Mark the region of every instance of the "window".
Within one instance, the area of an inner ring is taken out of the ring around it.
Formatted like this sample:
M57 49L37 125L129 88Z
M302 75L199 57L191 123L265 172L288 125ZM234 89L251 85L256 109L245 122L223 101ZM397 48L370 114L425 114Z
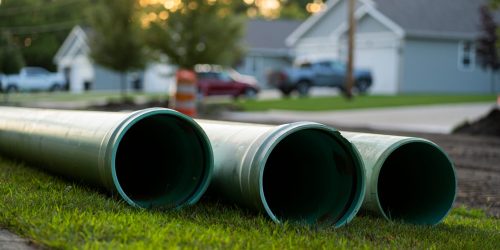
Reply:
M308 69L306 68L311 68L312 65L310 64L312 63L306 62L303 63L298 66L301 68Z
M320 62L319 65L320 66L324 68L329 69L331 68L331 63L329 62Z
M27 77L28 76L36 76L48 74L47 70L46 70L42 68L30 67L28 67L25 69Z
M343 63L338 61L334 61L330 63L332 63L332 68L338 71L345 71L346 69L346 65Z
M198 78L201 79L216 79L218 78L217 73L211 72L199 72L198 74Z
M219 80L225 81L226 82L230 82L232 80L230 76L225 72L219 72L218 76Z
M461 70L466 71L470 71L474 70L475 66L475 48L472 42L470 41L464 41L459 43L458 58L458 68Z

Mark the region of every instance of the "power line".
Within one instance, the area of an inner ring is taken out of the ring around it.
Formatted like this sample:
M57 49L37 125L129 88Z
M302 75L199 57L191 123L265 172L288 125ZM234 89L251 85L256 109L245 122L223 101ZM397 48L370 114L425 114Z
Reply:
M44 33L60 31L69 29L73 27L78 23L82 21L83 20L76 20L74 21L49 24L33 26L28 26L6 27L0 27L0 32L8 32L12 34L20 35L33 34Z
M67 1L63 1L53 2L49 4L41 4L28 6L18 7L0 7L0 16L9 16L21 14L29 12L40 12L49 10L55 8L59 7L76 3L81 3L84 1L80 0L65 0Z

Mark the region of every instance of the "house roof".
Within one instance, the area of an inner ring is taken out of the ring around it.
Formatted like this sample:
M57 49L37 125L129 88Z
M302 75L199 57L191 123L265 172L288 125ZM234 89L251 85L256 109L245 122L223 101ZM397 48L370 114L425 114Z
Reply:
M378 17L377 19L386 21L382 23L392 30L401 31L400 33L408 37L421 37L451 39L474 39L479 34L480 18L479 8L484 4L488 4L489 0L358 0L360 4L357 11L364 8L368 11L370 15ZM327 15L331 14L332 10L342 1L347 0L330 0L326 2L326 9L310 17L287 37L286 41L289 46L293 46L297 40L306 34L309 29L316 25ZM495 19L500 20L500 13L493 13ZM338 25L348 25L346 23Z
M78 25L72 29L63 43L54 56L53 61L57 64L66 57L74 55L77 51L79 47L82 47L85 51L89 50L87 42L88 32L88 28L83 28Z
M486 4L489 0L374 0L376 9L403 28L407 36L417 36L428 37L426 36L455 37L475 37L479 29L480 21L479 9L481 5Z
M300 21L288 20L271 20L273 21L266 20L254 19L247 22L246 32L245 36L243 40L246 46L247 46L251 49L287 49L285 42L286 37L302 23Z
M301 21L287 20L266 20L254 19L247 22L246 31L243 41L250 51L253 51L261 53L274 54L285 54L288 49L285 43L285 38L300 25ZM93 29L87 26L75 26L59 49L54 58L54 62L58 63L62 58L66 56L72 51L74 46L80 46L80 43L75 43L74 40L79 39L88 49L87 38L93 35Z

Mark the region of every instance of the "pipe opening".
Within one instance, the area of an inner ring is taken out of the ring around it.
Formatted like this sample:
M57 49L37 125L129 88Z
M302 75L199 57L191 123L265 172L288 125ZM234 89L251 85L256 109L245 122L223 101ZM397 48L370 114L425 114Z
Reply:
M426 142L411 142L401 146L392 152L384 162L379 174L378 183L378 197L380 205L387 218L415 224L426 224L433 225L439 223L446 215L451 208L454 200L456 189L456 180L453 165L445 154L438 147Z
M278 220L287 220L310 224L326 224L330 225L339 222L347 213L351 213L353 203L358 193L357 187L359 180L358 171L351 155L331 132L328 133L319 129L303 129L288 135L276 145L268 157L263 174L263 184L264 202Z
M156 114L141 119L131 126L124 134L118 146L115 163L116 177L118 181L118 185L133 203L141 207L164 207L169 208L181 206L203 192L209 177L210 161L210 155L209 144L200 130L187 120L176 117L171 114Z

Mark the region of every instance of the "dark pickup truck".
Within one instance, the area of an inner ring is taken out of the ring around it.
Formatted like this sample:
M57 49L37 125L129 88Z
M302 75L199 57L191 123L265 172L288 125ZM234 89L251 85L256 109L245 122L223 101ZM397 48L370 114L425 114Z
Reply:
M301 64L299 67L287 68L277 71L271 72L268 79L270 85L277 88L282 92L284 96L289 96L292 91L297 91L299 95L304 96L308 95L310 87L315 86L321 86L336 87L343 91L345 90L346 68L345 64L337 61L317 61L319 62ZM369 70L359 69L354 69L354 80L355 78L354 90L360 93L365 93L370 87L373 81L371 72Z

